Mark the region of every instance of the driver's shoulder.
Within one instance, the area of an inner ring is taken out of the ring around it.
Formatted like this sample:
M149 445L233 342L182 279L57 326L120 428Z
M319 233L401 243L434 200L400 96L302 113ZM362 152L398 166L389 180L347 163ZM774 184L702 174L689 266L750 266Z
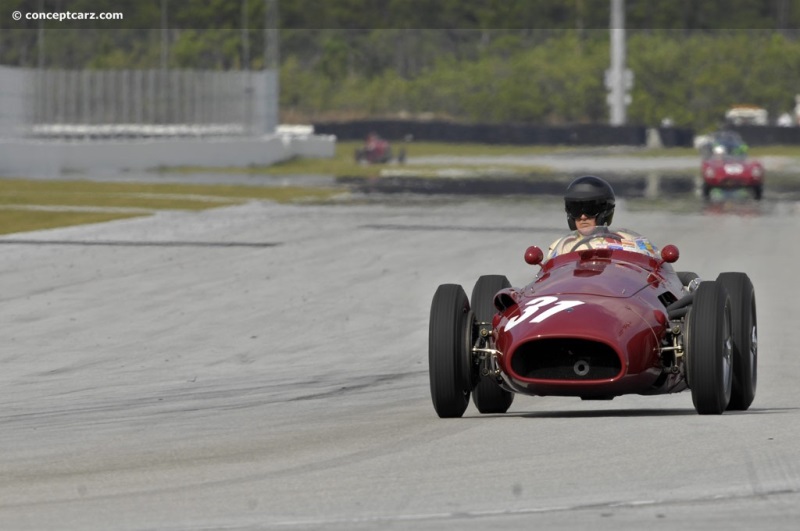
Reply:
M548 248L547 259L549 259L564 253L566 248L572 243L576 242L579 235L578 231L572 231L552 242Z
M572 241L576 241L580 235L578 231L571 231L565 235L560 237L553 242L550 246L550 248L553 248L563 244L568 243Z

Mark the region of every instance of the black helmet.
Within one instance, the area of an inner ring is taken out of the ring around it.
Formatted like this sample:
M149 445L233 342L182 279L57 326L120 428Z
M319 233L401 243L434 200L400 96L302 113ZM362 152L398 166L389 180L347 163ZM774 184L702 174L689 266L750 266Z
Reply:
M615 206L615 194L609 183L599 177L589 175L576 178L568 187L564 197L568 223L571 230L577 229L575 220L585 213L589 217L596 217L597 226L611 225Z

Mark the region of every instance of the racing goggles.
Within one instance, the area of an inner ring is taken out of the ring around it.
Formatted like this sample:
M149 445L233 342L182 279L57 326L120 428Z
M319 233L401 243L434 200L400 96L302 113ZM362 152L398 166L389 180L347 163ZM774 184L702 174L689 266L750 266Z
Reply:
M575 202L570 202L565 205L565 209L569 216L574 219L579 219L584 213L587 218L595 218L606 210L608 206L606 202L594 201L573 201Z

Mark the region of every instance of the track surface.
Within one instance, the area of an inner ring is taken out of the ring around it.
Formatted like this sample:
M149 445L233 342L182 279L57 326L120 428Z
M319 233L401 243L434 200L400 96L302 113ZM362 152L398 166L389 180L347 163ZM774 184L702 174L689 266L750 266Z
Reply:
M526 284L536 271L521 260L528 244L546 245L567 229L558 201L401 200L391 202L325 206L288 206L260 203L196 213L161 212L153 217L3 237L0 249L2 348L0 352L0 528L13 530L244 529L643 529L795 529L800 516L800 361L796 346L800 208L795 203L765 203L711 216L698 206L693 213L640 212L619 204L614 225L643 232L658 244L675 243L681 250L680 268L712 279L721 271L747 271L756 286L759 329L759 376L756 400L748 412L712 417L695 415L689 393L658 397L626 396L605 403L566 398L517 398L507 416L480 416L471 404L464 419L437 419L429 398L426 348L429 304L438 283L461 283L468 293L480 274L506 274L514 285Z

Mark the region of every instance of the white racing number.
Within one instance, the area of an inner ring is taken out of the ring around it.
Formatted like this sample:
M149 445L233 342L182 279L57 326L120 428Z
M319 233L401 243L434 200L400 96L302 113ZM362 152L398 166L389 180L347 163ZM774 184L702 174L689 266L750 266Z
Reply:
M528 302L520 315L509 319L505 327L505 331L508 331L520 323L535 315L536 316L529 323L539 323L551 316L565 310L585 303L578 301L560 300L556 297L550 296L542 296L534 299ZM550 305L550 307L537 314L541 310Z

